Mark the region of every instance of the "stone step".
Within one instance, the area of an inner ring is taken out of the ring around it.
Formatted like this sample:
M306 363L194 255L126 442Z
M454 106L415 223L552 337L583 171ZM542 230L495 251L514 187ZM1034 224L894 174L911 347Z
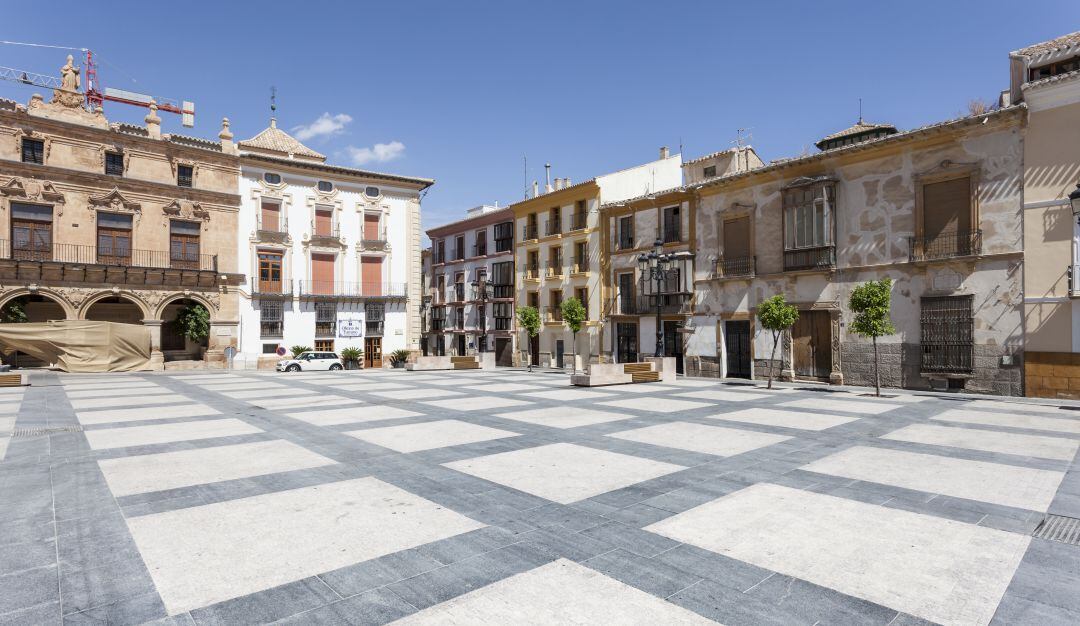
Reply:
M475 362L476 358L473 356L451 356L451 363L462 363Z

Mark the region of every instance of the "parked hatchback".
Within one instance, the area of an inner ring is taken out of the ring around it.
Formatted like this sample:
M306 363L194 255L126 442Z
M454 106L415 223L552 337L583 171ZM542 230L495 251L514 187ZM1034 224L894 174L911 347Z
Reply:
M306 351L294 358L279 361L276 367L277 371L295 372L300 371L331 370L339 370L343 369L342 361L337 354L330 352L324 352Z

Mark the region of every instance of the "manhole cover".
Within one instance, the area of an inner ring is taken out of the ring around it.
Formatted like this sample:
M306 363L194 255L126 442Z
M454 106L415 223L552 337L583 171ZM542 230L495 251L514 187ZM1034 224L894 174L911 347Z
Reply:
M1080 545L1080 519L1054 515L1047 515L1032 534L1034 537L1061 542L1072 545Z
M80 432L83 430L82 426L69 426L65 427L41 428L18 428L12 431L11 437L25 437L45 435L49 434L67 432Z

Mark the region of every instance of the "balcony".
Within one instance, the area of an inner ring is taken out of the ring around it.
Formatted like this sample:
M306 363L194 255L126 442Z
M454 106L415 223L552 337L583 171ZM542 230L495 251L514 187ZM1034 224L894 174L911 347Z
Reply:
M359 282L321 281L298 281L300 297L318 299L355 299L378 298L403 298L407 296L405 283Z
M328 244L336 246L341 244L340 224L335 223L329 224L313 221L311 224L311 233L310 242L314 245Z
M486 243L474 244L472 250L472 257L481 257L487 255L487 247Z
M510 299L514 297L514 284L492 284L492 297L495 299Z
M523 226L523 240L536 240L538 237L538 228L536 224L531 224Z
M526 265L525 272L525 280L538 280L540 275L540 269L538 265L534 264Z
M70 264L114 266L128 268L167 269L192 270L218 272L217 255L208 255L160 250L138 250L115 247L101 248L94 246L67 244L42 244L31 242L16 242L13 248L9 240L0 240L0 258L21 261L62 263Z
M316 321L315 326L315 333L316 337L332 337L336 336L336 321Z
M562 277L564 272L563 263L562 265L561 259L551 262L546 265L545 272L547 277Z
M714 269L713 278L747 278L755 276L756 272L756 257L752 256L745 257L723 258L717 260Z
M831 269L835 267L835 249L833 245L789 250L784 250L784 271L823 269Z
M367 321L365 324L365 335L369 337L381 337L384 333L384 321Z
M542 319L546 323L562 323L563 317L561 306L554 306L550 307L544 307L541 312Z
M981 230L973 230L969 231L955 231L942 233L933 237L918 238L914 237L909 237L910 261L915 262L979 255L981 251Z
M282 242L288 239L288 221L286 217L281 217L269 219L264 219L264 215L257 215L256 234L257 239L262 242Z
M379 235L378 238L369 239L364 237L360 242L360 247L362 251L386 251L388 248L388 242L385 235ZM434 260L435 265L445 262L441 257Z
M561 220L548 220L545 224L545 236L553 236L562 234L562 225Z
M101 247L89 245L37 243L19 240L13 247L9 240L0 240L0 280L17 280L22 283L44 281L75 283L184 286L206 288L224 284L216 255L202 255L194 251L140 250L117 247ZM239 284L243 278L235 274L229 281L233 284Z
M679 243L681 240L681 234L680 229L676 228L677 229L665 229L662 236L662 243L666 244L669 243Z
M633 234L626 234L624 233L619 236L616 242L616 251L631 250L635 247L635 240Z
M578 213L574 213L571 218L570 232L585 230L587 222L587 213L580 212Z
M587 273L589 270L589 262L588 257L583 257L579 258L572 258L570 264L570 274L578 274Z
M260 323L260 338L265 339L279 339L283 338L283 321L279 320L262 320Z
M686 293L665 293L658 295L640 295L636 304L637 314L655 314L658 307L661 314L686 314L691 312L692 294Z
M273 298L288 299L292 297L293 293L293 284L291 280L264 281L256 277L252 279L251 290L252 296L267 299Z
M465 283L457 283L452 286L448 293L448 301L456 303L460 303L465 301Z

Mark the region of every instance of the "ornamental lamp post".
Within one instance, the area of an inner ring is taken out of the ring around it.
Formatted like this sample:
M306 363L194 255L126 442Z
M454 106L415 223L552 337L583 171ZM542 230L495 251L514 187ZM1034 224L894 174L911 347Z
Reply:
M477 295L477 298L480 302L479 309L479 313L481 332L477 348L477 352L487 352L486 319L486 302L492 298L492 286L484 279L477 279L470 282Z
M661 294L664 282L668 279L671 272L672 256L663 252L663 242L659 238L654 241L654 249L647 253L640 254L638 258L638 266L643 284L655 283L653 294L656 305L656 339L655 356L660 357L665 356L664 336L661 317L662 311L662 305Z
M1080 183L1078 183L1076 189L1071 192L1068 196L1071 204L1072 212L1075 215L1080 216Z

